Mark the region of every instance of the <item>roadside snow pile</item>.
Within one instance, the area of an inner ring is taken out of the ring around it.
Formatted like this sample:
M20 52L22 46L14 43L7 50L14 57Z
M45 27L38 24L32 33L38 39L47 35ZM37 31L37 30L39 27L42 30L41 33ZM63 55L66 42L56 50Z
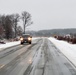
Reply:
M51 38L47 38L60 50L69 60L76 66L76 44L71 44L67 42L63 41L56 40L55 38L49 37Z
M14 41L16 42L11 42L4 44L0 44L0 49L9 47L14 46L20 44L20 41Z
M0 44L0 51L4 49L5 48L11 47L17 45L21 44L20 43L20 41L15 41L11 42L7 42L4 44ZM36 37L32 38L33 41L39 38L34 38Z

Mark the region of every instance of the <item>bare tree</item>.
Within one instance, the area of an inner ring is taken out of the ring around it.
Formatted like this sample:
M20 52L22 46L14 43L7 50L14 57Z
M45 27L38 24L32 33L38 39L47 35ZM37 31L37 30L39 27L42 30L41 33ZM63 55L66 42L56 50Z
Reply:
M20 37L22 35L23 31L22 27L20 26L18 26L17 29L17 33Z
M5 23L4 25L5 33L7 39L12 38L13 34L12 36L13 31L12 26L11 16L9 15L6 16L4 22L5 20L4 24Z
M4 34L4 30L2 22L2 15L0 15L0 37L3 37Z
M24 11L25 12L22 12L21 18L19 15L19 14L5 15L0 15L0 34L2 37L3 33L7 39L11 38L12 37L16 37L17 35L21 35L23 33L23 29L19 26L18 25L19 20L20 21L20 17L22 21L23 21L24 32L25 34L25 31L26 27L30 26L33 22L31 20L31 16L28 12ZM16 36L13 36L14 35Z
M0 18L0 28L2 34L4 34L0 36L6 35L5 36L8 40L11 36L12 38L12 23L10 15L6 15L5 17L5 15L1 15Z
M24 11L23 13L22 11L22 18L24 30L24 34L25 32L25 28L32 24L34 22L31 22L31 16L28 12Z
M12 17L13 26L15 33L15 39L17 35L17 26L20 18L19 14L14 14L10 17Z
M2 25L5 30L5 22L6 16L4 15L0 15L0 25Z
M3 39L4 34L4 30L2 25L0 25L0 39L2 37Z

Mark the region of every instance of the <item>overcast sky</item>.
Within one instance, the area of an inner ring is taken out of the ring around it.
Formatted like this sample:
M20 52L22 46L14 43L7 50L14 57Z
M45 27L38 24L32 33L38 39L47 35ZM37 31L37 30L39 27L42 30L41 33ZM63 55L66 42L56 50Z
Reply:
M0 14L8 14L19 13L19 14L23 12L21 11L26 11L30 13L32 15L32 19L34 23L27 29L31 30L29 29L34 30L48 29L52 29L65 28L76 28L76 0L0 0Z

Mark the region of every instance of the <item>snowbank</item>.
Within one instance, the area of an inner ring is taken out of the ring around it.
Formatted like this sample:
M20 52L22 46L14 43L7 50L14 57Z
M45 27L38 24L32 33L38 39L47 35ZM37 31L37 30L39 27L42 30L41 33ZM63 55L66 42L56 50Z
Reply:
M47 38L60 50L69 60L76 66L76 44L71 44L67 42L63 41L56 40L55 38L49 37L51 38Z
M14 41L16 42L11 42L4 44L0 44L0 50L4 48L10 47L13 46L20 44L20 41Z
M8 42L5 44L0 44L0 51L4 49L5 48L11 47L17 45L21 44L20 43L20 41L16 41L12 42ZM34 38L36 37L32 38L33 41L39 38Z

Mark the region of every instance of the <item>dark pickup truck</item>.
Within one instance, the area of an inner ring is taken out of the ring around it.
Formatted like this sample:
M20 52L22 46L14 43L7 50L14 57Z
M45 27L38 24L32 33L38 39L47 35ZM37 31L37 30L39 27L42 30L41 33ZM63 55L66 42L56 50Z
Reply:
M31 44L32 40L32 36L28 34L23 34L20 38L21 44L26 43L27 43Z

